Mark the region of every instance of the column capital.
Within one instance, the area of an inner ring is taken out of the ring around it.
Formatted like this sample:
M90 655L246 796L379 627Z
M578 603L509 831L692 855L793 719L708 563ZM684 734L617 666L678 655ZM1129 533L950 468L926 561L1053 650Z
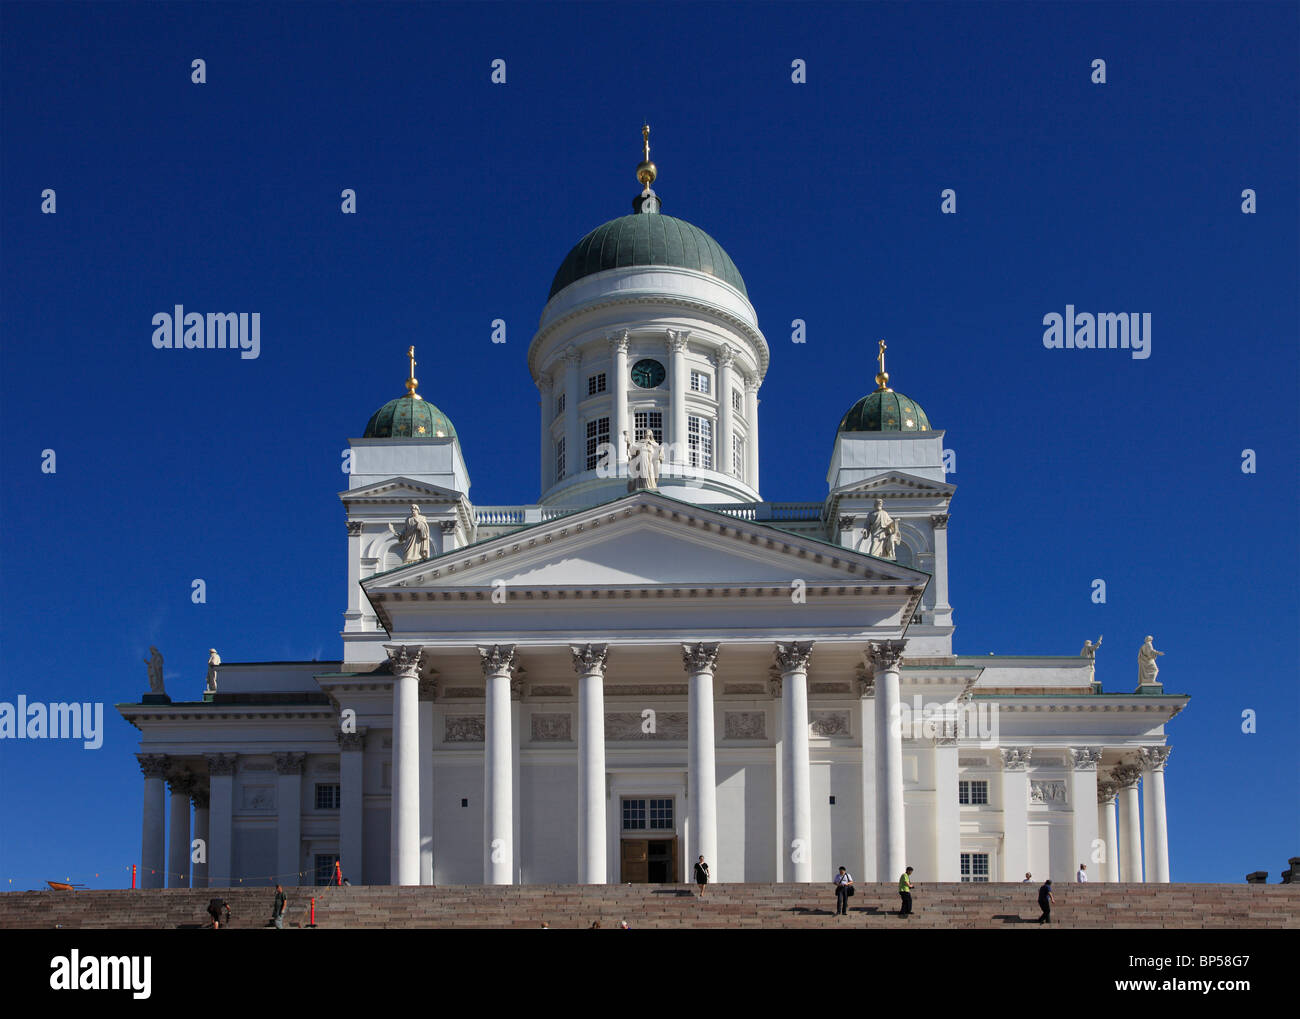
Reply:
M535 382L539 389L543 393L548 393L552 390L553 382L551 374L545 371L540 371L537 375Z
M364 743L365 729L360 731L351 733L340 732L336 734L339 747L341 752L358 752L364 750Z
M1098 804L1104 806L1113 804L1115 800L1118 790L1117 784L1108 780L1099 780L1097 784L1097 798Z
M206 756L210 776L229 776L234 774L238 755L234 754L215 754Z
M608 644L587 644L583 645L570 645L573 667L575 672L580 675L598 675L603 677L606 666L608 654Z
M1000 748L999 752L1002 760L1003 769L1007 771L1024 771L1032 756L1032 748L1021 747L1017 748Z
M204 810L209 808L210 798L209 790L205 788L200 788L196 786L192 789L190 794L193 806L197 810Z
M814 644L813 641L796 642L786 643L777 642L774 651L775 660L783 676L796 672L806 672L809 665Z
M889 671L897 671L901 666L904 650L907 644L906 640L869 641L864 653L865 660L868 668L874 673Z
M607 338L609 347L612 354L624 354L628 353L630 332L628 329L621 329L610 333Z
M746 395L753 395L757 393L761 385L761 380L754 377L746 376L744 380L744 387Z
M736 355L736 350L729 344L723 343L717 350L716 357L719 367L731 368L734 363Z
M440 531L445 536L449 536L455 533L457 526L457 521L453 519L439 522Z
M504 673L509 675L515 667L515 658L516 644L495 644L493 645L478 645L477 648L485 677L495 673Z
M1155 747L1143 747L1138 750L1140 764L1144 771L1163 771L1172 750L1170 746L1157 746Z
M1126 763L1118 765L1111 770L1111 779L1120 790L1135 788L1141 776L1141 769L1135 765Z
M1098 747L1087 747L1085 748L1071 748L1070 753L1072 766L1075 771L1096 771L1103 752Z
M847 530L853 527L855 518L851 515L840 515L838 518L838 526L840 530Z
M715 669L720 647L718 643L710 643L698 642L693 644L685 643L681 644L684 670L688 673L693 674L707 672L712 673Z
M691 334L690 330L671 330L667 330L666 341L666 345L667 351L671 354L683 353L687 350L688 339Z
M873 698L875 694L875 676L863 665L859 665L857 671L856 688L860 698Z
M582 363L582 352L575 346L571 345L564 350L562 357L567 365L575 369Z
M930 519L932 526L935 530L947 529L950 514L945 513L943 514L931 514Z
M307 754L298 752L274 753L275 766L278 775L301 775Z
M383 645L388 655L392 673L396 676L407 678L417 677L424 649L421 645Z
M347 530L348 537L356 537L362 534L364 523L359 520L349 520L346 522Z
M137 759L142 773L145 778L165 778L171 766L170 758L166 755L138 754Z
M167 778L169 790L171 794L189 796L195 786L195 777L187 770L171 773Z

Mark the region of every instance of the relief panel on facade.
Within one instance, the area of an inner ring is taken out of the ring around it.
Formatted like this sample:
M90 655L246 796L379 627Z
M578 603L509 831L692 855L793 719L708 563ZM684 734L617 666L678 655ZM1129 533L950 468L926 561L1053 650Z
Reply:
M444 743L482 743L485 739L484 717L480 716L457 716L447 715L444 720Z
M565 713L532 713L531 718L531 738L533 742L572 742L572 715Z
M1029 787L1029 795L1031 804L1062 805L1066 804L1066 784L1062 781L1045 781L1031 780Z
M242 790L242 809L249 810L274 810L276 805L275 788L269 785L243 785Z
M605 729L607 741L688 740L688 716L686 712L655 711L648 716L643 712L607 712Z
M756 740L763 740L767 739L766 728L766 713L762 711L726 711L724 715L724 738L729 739Z
M849 712L845 710L815 710L809 712L809 720L811 733L816 736L823 737L847 737L851 734L850 729Z

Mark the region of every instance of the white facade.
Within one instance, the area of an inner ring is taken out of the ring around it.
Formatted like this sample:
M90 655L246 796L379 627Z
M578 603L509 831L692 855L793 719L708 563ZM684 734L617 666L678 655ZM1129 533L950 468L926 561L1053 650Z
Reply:
M530 506L475 506L457 438L352 439L352 473L345 493L347 592L339 663L227 663L218 670L218 692L200 701L119 705L142 734L143 807L142 854L146 884L312 883L331 874L336 857L352 884L689 881L691 861L705 854L715 881L824 881L843 863L861 880L894 880L907 864L921 881L1067 879L1085 861L1092 880L1170 880L1164 801L1165 726L1187 699L1159 691L1101 693L1086 657L955 656L947 571L948 512L955 488L944 480L941 431L840 433L831 452L825 500L769 503L759 494L758 393L770 354L747 297L704 270L630 265L581 277L547 302L528 362L541 393L539 502ZM629 493L622 435L640 421L659 430L667 452L658 490ZM904 548L890 561L857 550L877 498L897 521ZM430 520L430 558L405 564L395 537L414 501ZM183 845L206 836L208 863L188 873ZM663 366L663 382L639 386L630 373L645 360ZM1146 833L1138 830L1138 782L1144 790Z

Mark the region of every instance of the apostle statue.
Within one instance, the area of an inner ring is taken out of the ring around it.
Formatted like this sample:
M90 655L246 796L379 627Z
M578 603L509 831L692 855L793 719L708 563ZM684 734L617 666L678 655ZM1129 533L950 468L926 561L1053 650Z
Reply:
M221 663L220 657L214 648L210 650L205 690L206 693L215 693L217 690L217 668Z
M659 472L659 465L663 460L662 445L655 440L653 430L647 427L643 433L643 439L639 442L635 441L627 431L623 431L627 452L629 478L627 490L631 492L642 490L656 490Z
M884 508L884 499L875 499L875 509L868 516L863 537L867 553L880 558L895 559L897 546L900 540L898 524Z
M1085 640L1083 647L1080 653L1081 656L1088 660L1089 677L1090 681L1095 680L1095 656L1097 651L1101 646L1103 637L1099 636L1098 641L1094 644L1089 640Z
M147 667L151 693L160 695L165 694L163 675L163 657L156 647L151 646L150 650L151 654L149 658L143 660Z
M1163 656L1164 652L1154 649L1152 642L1154 638L1149 634L1138 651L1139 674L1139 685L1157 685L1158 667L1156 660L1157 656Z
M405 564L429 558L430 552L430 531L427 519L420 512L418 505L411 503L409 516L402 531L397 531L392 524L388 525L390 531L398 540L403 542L402 558Z

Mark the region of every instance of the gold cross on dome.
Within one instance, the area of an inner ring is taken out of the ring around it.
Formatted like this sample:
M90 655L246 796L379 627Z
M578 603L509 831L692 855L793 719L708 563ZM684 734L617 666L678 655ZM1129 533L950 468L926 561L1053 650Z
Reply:
M881 373L884 373L885 369L885 351L887 348L885 341L883 339L879 341L879 349L878 358Z

